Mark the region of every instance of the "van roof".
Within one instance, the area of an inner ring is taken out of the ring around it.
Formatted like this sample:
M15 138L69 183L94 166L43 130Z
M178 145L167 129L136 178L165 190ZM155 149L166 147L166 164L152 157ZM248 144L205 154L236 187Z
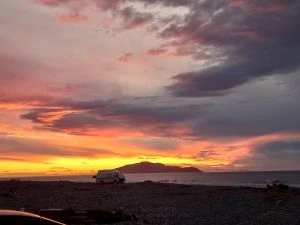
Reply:
M113 172L120 173L120 171L113 169L111 170L99 170L98 173L103 172Z

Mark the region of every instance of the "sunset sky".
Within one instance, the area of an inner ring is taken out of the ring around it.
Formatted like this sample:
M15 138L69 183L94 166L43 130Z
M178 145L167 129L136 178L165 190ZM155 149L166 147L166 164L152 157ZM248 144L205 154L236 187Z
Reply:
M0 2L0 176L23 176L69 174L93 174L96 170L112 168L142 161L161 162L169 165L194 166L207 171L286 170L300 170L300 1L295 0L52 0L10 0Z

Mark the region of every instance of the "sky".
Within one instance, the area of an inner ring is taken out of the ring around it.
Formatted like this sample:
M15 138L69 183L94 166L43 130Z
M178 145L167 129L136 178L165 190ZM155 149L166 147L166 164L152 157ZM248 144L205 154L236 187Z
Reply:
M300 170L300 53L300 2L296 0L12 0L0 2L0 176L28 176L45 175L92 174L99 169L108 169L142 161L159 162L169 165L193 166L206 171Z

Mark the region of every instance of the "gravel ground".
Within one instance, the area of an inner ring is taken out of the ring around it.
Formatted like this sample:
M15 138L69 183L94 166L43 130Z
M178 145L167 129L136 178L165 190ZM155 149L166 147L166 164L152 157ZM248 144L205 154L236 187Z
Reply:
M198 186L189 185L167 184L147 182L131 184L123 184L101 185L93 183L51 182L22 182L18 183L8 182L0 182L0 209L17 209L24 208L28 211L35 211L42 208L72 208L78 210L99 209L112 210L123 208L126 213L134 213L139 219L135 222L118 223L123 225L140 224L173 225L251 225L300 225L300 189L278 190L270 190L262 188L228 187ZM12 197L8 196L9 190L16 190Z

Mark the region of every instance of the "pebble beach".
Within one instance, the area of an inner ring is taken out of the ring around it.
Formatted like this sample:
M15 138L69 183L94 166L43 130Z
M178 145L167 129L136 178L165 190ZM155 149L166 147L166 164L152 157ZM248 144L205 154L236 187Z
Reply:
M0 208L5 209L24 210L30 212L35 212L40 209L67 209L86 210L97 209L112 210L121 209L127 213L136 215L137 221L118 223L119 224L194 225L208 225L215 224L226 225L248 225L252 224L277 225L300 225L300 189L294 188L290 188L287 190L272 190L264 188L210 186L188 185L156 183L148 181L139 183L123 184L100 185L95 183L81 183L60 181L54 182L43 182L23 181L19 182L3 181L0 184L1 195L0 200Z

